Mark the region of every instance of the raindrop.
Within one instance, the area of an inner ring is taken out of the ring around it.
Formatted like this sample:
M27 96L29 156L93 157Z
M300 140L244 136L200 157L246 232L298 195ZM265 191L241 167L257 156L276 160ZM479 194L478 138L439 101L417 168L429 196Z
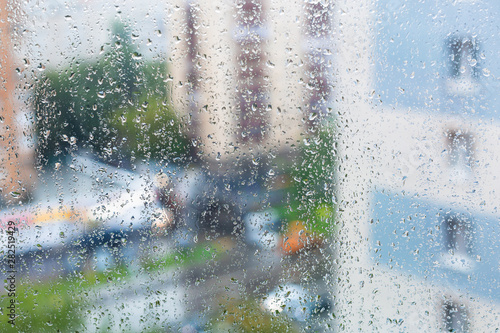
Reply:
M275 67L275 64L270 61L267 61L266 64L268 67L273 68Z

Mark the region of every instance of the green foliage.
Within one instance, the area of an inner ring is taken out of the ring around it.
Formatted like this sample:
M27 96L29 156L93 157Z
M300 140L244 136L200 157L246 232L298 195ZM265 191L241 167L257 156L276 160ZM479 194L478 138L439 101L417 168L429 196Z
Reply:
M301 154L300 163L295 167L294 178L297 188L297 194L300 200L307 204L312 203L316 206L322 204L331 204L333 195L335 155L334 153L335 145L333 129L325 124L312 135L303 141L301 148Z
M39 78L35 88L34 101L37 119L36 129L39 140L39 154L44 161L79 148L88 148L105 160L120 160L124 158L150 156L165 158L181 157L187 148L186 141L179 122L171 107L167 105L166 66L163 62L144 61L133 44L127 27L121 23L116 23L113 28L113 33L111 42L98 59L91 61L78 61L63 70L48 70ZM124 123L116 121L123 116L127 119ZM139 117L139 123L133 123L132 119ZM143 105L149 105L144 111Z
M325 123L320 127L311 135L305 139L300 147L300 153L299 162L290 170L293 180L293 184L289 190L290 199L289 206L281 208L281 214L290 222L297 220L301 220L305 222L308 230L315 233L321 237L327 237L331 235L333 231L333 223L335 216L334 188L335 148L335 132L331 123Z
M10 298L5 295L0 296L0 307L2 310L2 325L4 328L3 332L69 332L81 325L80 311L82 305L81 292L80 288L74 288L74 284L70 284L60 281L56 284L49 283L41 284L36 284L26 283L19 286L16 291L16 315L15 326L6 323L7 314L5 313L7 304L10 302Z
M255 300L249 300L245 301L239 300L235 300L221 305L221 312L209 323L210 328L209 331L216 332L232 332L236 333L255 332L269 333L273 332L298 332L298 329L289 317L283 314L278 313L272 314L261 308Z
M188 143L185 137L179 134L183 132L182 124L177 119L172 107L163 99L158 96L149 97L147 96L142 96L137 103L122 110L114 114L110 125L116 130L117 137L119 141L123 142L126 149L133 157L140 156L157 159L165 158L171 160L178 158L183 157L188 149Z

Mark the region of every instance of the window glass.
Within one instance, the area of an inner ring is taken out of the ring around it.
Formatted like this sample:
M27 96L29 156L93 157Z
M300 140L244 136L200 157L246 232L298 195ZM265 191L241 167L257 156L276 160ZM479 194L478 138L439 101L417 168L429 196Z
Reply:
M432 2L392 0L328 1L241 0L229 1L189 0L77 0L0 1L0 255L3 286L0 290L0 332L329 332L333 331L402 332L488 332L497 330L500 312L498 198L496 170L500 169L498 78L500 74L498 24L500 6L494 2L461 0Z

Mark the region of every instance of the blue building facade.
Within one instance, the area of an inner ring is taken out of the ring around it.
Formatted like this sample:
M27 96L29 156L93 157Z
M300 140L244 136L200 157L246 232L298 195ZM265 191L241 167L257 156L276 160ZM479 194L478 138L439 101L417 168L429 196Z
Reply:
M498 93L500 86L500 61L497 54L500 49L499 23L500 3L493 1L417 1L383 0L376 3L378 7L375 28L375 85L379 103L399 108L416 108L429 112L462 115L468 117L479 117L488 120L499 118L500 100Z
M425 114L426 122L415 121L411 126L419 127L432 126L433 118L439 119L434 132L441 131L442 139L432 141L433 149L439 153L416 168L443 178L444 189L427 192L427 185L435 188L433 175L419 181L420 187L408 191L403 187L378 185L370 194L370 259L375 266L396 271L442 289L444 295L450 292L500 305L500 263L498 253L500 249L500 214L497 210L495 185L490 181L498 170L489 166L497 156L500 122L500 33L500 3L492 1L409 1L389 0L377 2L374 29L372 98L375 109L386 110L409 117ZM456 300L442 302L444 328L462 332L470 331L468 310ZM391 149L386 139L386 150Z

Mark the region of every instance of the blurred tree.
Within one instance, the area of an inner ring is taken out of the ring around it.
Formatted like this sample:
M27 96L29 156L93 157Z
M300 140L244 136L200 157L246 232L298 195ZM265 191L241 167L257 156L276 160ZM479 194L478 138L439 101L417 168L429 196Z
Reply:
M327 238L333 231L333 223L335 216L335 202L334 198L335 186L336 145L335 136L335 119L326 119L310 136L305 139L300 147L300 156L298 164L293 167L291 172L294 180L294 184L291 190L293 201L291 204L295 212L291 218L300 220L304 220L309 231L316 233L323 238Z
M116 22L113 27L112 40L109 48L97 61L77 61L68 68L60 71L53 70L47 71L38 80L35 89L34 104L37 115L36 131L39 139L38 153L43 165L60 154L64 155L77 148L88 148L108 163L136 157L172 158L184 156L187 146L182 126L168 103L167 88L165 81L166 63L157 61L144 61L132 41L129 29L121 22Z
M165 159L177 162L186 155L189 148L187 140L183 135L183 129L182 125L176 116L172 108L165 99L158 96L147 96L142 95L138 101L114 114L111 124L116 131L118 141L123 143L127 147L126 152L132 159L136 157L143 157L157 159Z

